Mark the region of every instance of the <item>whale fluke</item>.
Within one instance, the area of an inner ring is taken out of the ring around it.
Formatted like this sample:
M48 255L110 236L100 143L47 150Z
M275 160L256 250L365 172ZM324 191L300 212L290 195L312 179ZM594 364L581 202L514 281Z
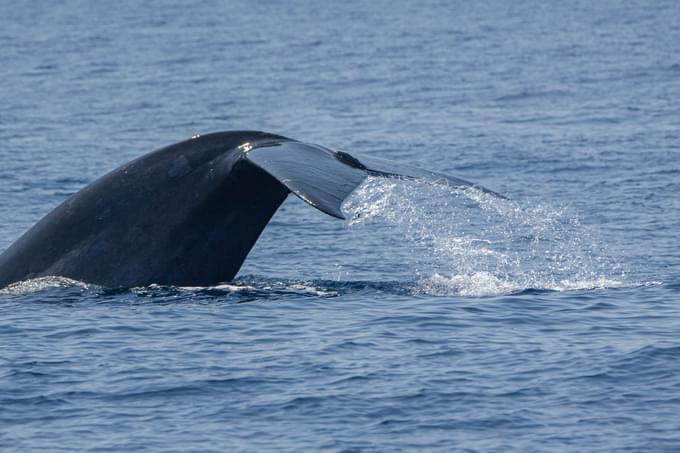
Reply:
M395 178L422 178L459 187L474 187L497 196L502 196L464 180L373 157L333 150L317 145L304 143L277 135L254 131L230 131L203 135L151 152L120 167L83 188L49 213L0 255L0 288L19 281L46 276L59 276L110 287L132 287L153 284L187 286L210 286L233 279L267 223L290 192L321 211L338 218L344 218L341 208L342 203L369 175Z

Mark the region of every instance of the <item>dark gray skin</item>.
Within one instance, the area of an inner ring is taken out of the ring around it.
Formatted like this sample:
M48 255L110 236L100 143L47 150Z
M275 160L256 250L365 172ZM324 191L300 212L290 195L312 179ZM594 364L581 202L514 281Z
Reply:
M334 217L343 218L341 203L369 175L396 178L424 178L459 187L471 187L471 182L371 157L359 157L263 132L234 131L210 134L175 144L143 156L124 165L87 186L53 210L0 255L0 289L12 283L45 276L60 276L109 287L133 287L153 284L183 286L208 286L232 280L269 220L291 191L309 204ZM486 189L478 189L499 196Z
M70 198L40 221L0 256L0 288L14 282L42 276L60 276L111 287L131 287L151 284L184 285L210 285L232 279L267 223L289 192L285 186L262 170L242 159L243 151L237 147L247 141L253 144L287 139L275 135L253 132L231 132L208 135L167 147L139 158L104 176Z

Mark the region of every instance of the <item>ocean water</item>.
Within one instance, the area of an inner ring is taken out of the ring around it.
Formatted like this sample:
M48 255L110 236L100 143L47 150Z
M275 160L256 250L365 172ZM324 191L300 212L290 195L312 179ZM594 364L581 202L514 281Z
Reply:
M5 451L582 451L680 451L680 46L680 3L674 1L530 2L269 2L91 2L0 2L0 251L55 206L100 175L141 154L200 133L233 129L259 129L334 148L374 155L469 179L506 195L509 201L425 183L370 179L345 202L346 223L330 218L291 196L278 211L234 281L210 288L146 287L119 291L56 278L22 282L0 292L0 450Z

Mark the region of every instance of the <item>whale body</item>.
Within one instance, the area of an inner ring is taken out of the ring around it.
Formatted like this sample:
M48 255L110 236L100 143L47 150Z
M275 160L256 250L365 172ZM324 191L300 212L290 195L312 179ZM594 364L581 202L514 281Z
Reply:
M372 157L346 153L268 133L253 131L228 131L199 136L155 151L127 163L93 182L69 198L43 218L0 255L0 289L12 283L45 276L59 276L109 287L135 287L153 284L184 286L208 286L232 280L263 230L277 209L291 192L312 206L336 218L344 218L340 207L346 197L370 175L387 177L435 179L461 188L474 185L464 180ZM485 192L495 193L475 185Z

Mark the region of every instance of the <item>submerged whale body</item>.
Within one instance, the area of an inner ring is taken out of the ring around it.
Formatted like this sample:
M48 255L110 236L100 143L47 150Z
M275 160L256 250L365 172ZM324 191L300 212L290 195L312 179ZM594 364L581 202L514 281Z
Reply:
M437 179L459 187L473 186L467 181L375 158L349 154L267 133L251 131L231 131L203 135L149 153L126 164L86 186L48 214L0 255L0 288L19 281L46 276L59 276L110 287L132 287L153 284L189 286L208 286L233 279L265 226L290 192L314 207L334 217L343 218L341 203L369 175L389 177Z

